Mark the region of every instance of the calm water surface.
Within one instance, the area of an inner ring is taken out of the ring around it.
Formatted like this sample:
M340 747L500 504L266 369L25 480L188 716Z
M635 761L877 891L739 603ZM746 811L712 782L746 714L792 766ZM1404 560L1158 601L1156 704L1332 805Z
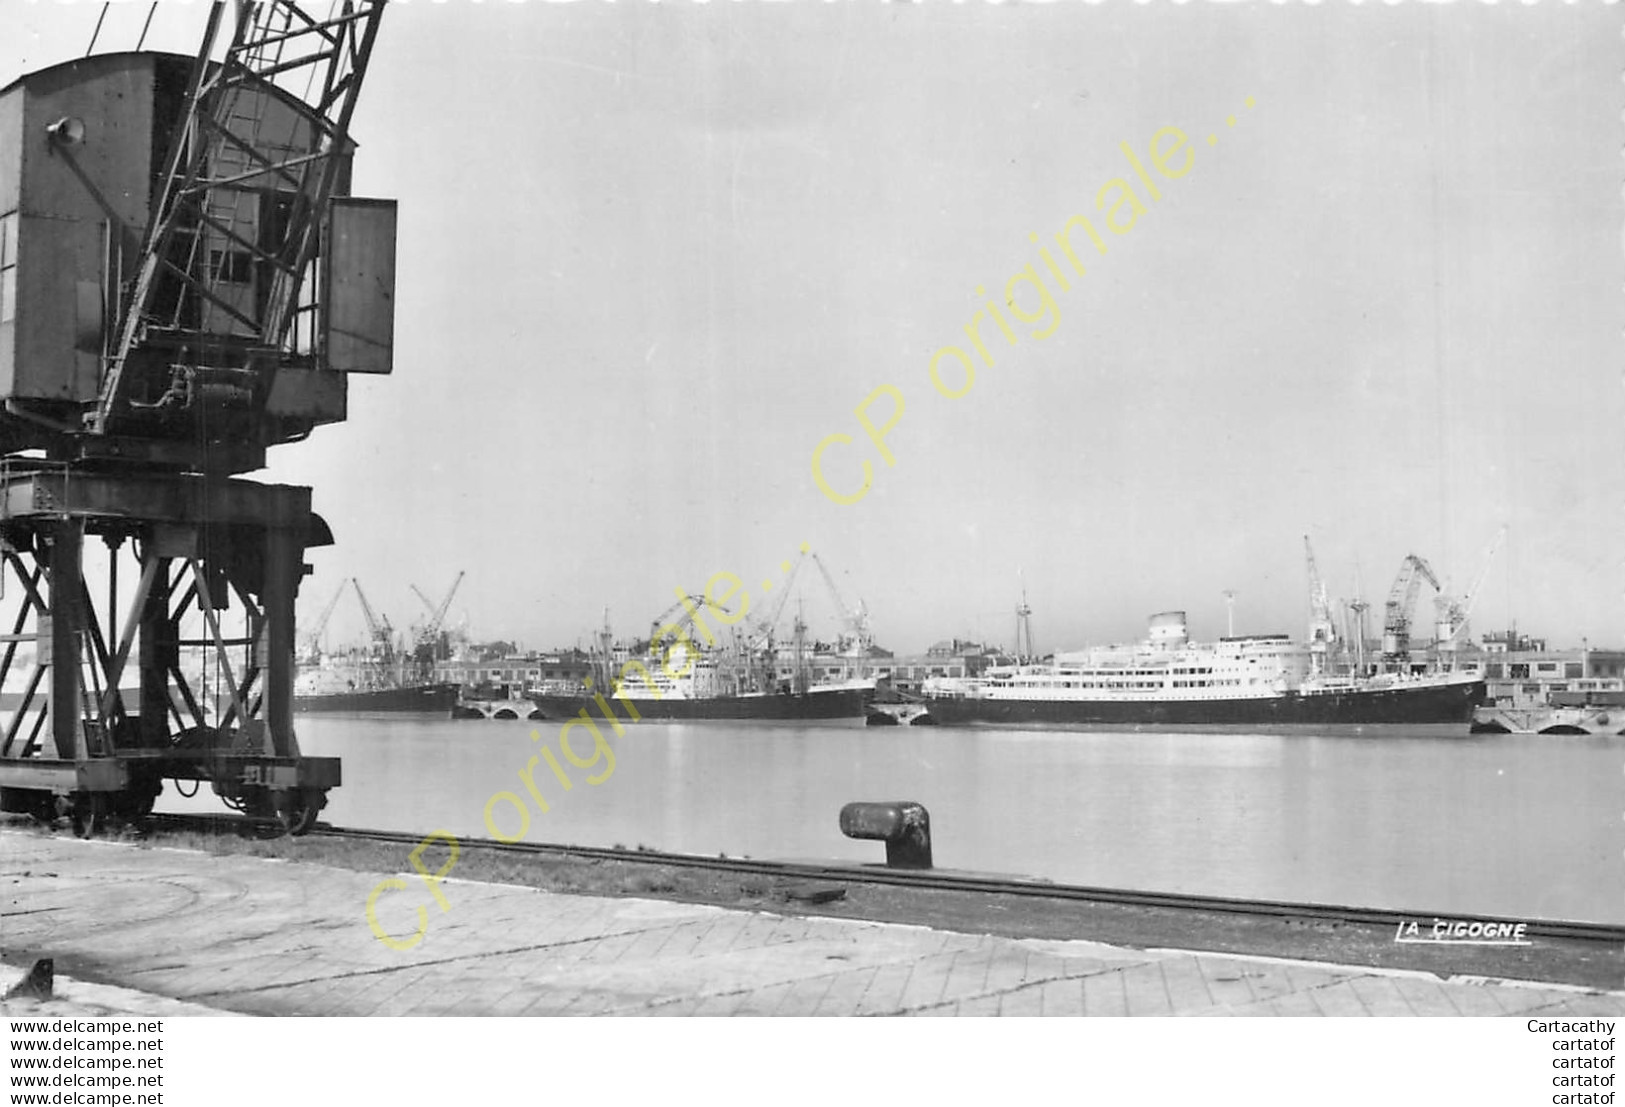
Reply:
M551 811L532 810L527 840L767 858L881 860L883 844L845 840L836 825L839 808L852 800L918 799L931 811L936 865L943 868L1042 876L1068 883L1431 911L1625 922L1624 739L1462 735L1460 726L1258 733L871 728L848 724L641 723L614 741L615 773L597 787L562 760L575 786L566 793L543 762L534 777ZM517 774L539 750L531 731L557 751L557 724L332 714L297 718L304 753L342 757L344 782L323 816L336 825L488 837L483 809L494 792L527 793ZM165 793L160 810L221 810L206 788L191 802ZM518 814L502 803L496 818L506 834L518 828Z

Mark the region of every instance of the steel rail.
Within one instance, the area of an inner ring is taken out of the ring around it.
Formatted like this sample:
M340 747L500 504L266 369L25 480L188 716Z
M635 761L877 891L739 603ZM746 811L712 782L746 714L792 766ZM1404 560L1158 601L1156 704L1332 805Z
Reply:
M1041 878L998 877L939 870L900 870L867 865L777 861L528 842L503 842L492 839L458 838L459 848L501 853L643 863L799 880L843 881L949 892L968 892L1146 908L1393 927L1414 922L1427 932L1435 920L1525 925L1525 937L1625 944L1625 925L1433 911L1400 910L1105 888L1049 882ZM413 848L425 839L423 834L317 824L308 837L362 840ZM238 816L198 816L155 814L149 817L154 824L186 829L238 827L264 821Z

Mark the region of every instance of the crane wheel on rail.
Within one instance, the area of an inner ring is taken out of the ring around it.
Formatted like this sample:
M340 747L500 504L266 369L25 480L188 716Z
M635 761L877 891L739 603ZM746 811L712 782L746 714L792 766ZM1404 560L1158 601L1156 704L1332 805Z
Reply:
M217 785L216 790L227 804L250 818L251 832L258 837L304 836L314 828L320 812L327 803L326 790L314 788L293 788L285 789L249 788L232 795L225 794Z

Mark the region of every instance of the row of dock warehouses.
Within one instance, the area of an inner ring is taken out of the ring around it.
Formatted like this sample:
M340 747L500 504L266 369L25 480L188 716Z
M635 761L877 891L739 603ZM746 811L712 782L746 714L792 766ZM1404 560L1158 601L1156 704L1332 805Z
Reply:
M1489 702L1505 707L1546 701L1552 693L1625 691L1625 649L1549 649L1546 641L1514 633L1490 633L1476 646L1455 651L1453 668L1483 675ZM935 644L923 654L897 655L875 646L862 658L817 651L809 652L806 664L811 681L824 684L872 676L903 692L918 693L927 678L976 676L991 665L1007 663L1012 659L1001 650L974 642L951 638ZM535 691L573 692L593 673L592 655L578 648L563 651L484 654L435 662L433 679L500 697ZM781 658L780 679L792 679L796 668L792 660Z
M1549 649L1545 640L1512 633L1486 633L1478 648L1458 650L1454 668L1482 674L1486 682L1488 703L1508 707L1548 702L1553 693L1625 692L1625 649L1593 649L1587 645L1577 649Z

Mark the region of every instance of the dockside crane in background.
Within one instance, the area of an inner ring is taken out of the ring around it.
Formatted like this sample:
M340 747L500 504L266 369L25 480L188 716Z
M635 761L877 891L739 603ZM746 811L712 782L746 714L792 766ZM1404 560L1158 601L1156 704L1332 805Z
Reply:
M1442 591L1438 579L1429 564L1418 555L1409 554L1404 560L1392 586L1386 604L1382 648L1384 663L1400 666L1408 664L1412 619L1423 580L1427 581L1436 592Z
M396 655L395 636L394 630L386 616L377 615L367 599L358 579L352 577L351 582L360 603L372 642L374 655L386 665L394 661Z
M784 610L794 590L793 586L805 561L805 554L796 562L788 574L778 596L769 612L752 620L752 630L749 641L753 647L764 643L770 645L775 637L778 624Z
M1331 617L1327 588L1319 572L1309 536L1305 534L1304 539L1310 598L1310 615L1308 625L1308 643L1311 660L1311 672L1318 674L1326 671L1328 654L1336 638L1335 628Z
M1442 594L1436 598L1438 633L1437 649L1446 656L1454 653L1468 637L1470 616L1495 558L1506 536L1507 528L1503 525L1491 541L1478 572L1465 593L1458 597Z
M758 690L771 690L777 686L777 628L785 608L794 591L794 584L807 555L801 554L790 570L770 611L753 619L747 632L743 651L748 683Z
M662 639L662 630L676 633L679 641L685 638L692 643L696 651L705 649L709 644L702 636L700 641L694 642L689 630L702 610L706 610L730 616L730 611L709 598L702 591L688 594L671 605L652 621L649 636L649 648L653 649L656 643ZM674 622L666 622L679 611L684 613ZM712 627L713 636L718 628Z
M855 607L848 607L841 595L833 576L815 551L811 555L825 582L837 611L837 615L846 629L839 644L839 653L853 656L866 657L873 642L867 610L861 598Z
M428 621L413 628L413 661L420 667L431 667L435 661L445 659L449 654L449 645L443 630L444 622L450 606L465 575L465 571L460 570L451 587L438 605L432 603L414 583L410 587L431 614Z
M346 588L341 584L329 600L318 617L313 628L307 635L306 656L312 662L318 662L323 654L321 639L327 625Z

